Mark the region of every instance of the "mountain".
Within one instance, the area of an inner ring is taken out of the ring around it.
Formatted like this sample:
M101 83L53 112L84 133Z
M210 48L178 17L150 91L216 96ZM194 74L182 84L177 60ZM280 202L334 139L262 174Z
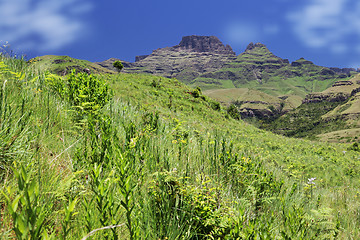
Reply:
M134 63L125 62L123 72L128 73L144 73L157 75L170 78L176 78L186 83L190 83L193 80L205 72L212 72L220 69L227 63L235 59L237 57L229 45L225 45L215 36L193 36L184 36L177 46L156 49L149 55L137 56ZM96 63L102 66L112 68L112 63L117 59L110 59L106 61Z
M219 70L212 72L203 74L194 80L191 85L197 85L204 89L221 88L228 88L232 87L241 88L245 87L254 88L265 92L275 96L279 96L283 94L292 94L304 97L307 93L315 91L321 91L331 86L335 79L339 79L349 77L346 74L337 72L325 67L318 66L311 62L302 58L291 63L287 59L283 59L274 55L264 44L258 43L250 43L244 52L238 56L235 60L226 64Z

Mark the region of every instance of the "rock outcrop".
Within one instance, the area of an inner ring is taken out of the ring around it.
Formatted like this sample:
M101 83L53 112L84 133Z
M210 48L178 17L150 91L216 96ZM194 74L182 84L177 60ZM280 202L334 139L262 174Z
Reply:
M232 49L229 45L224 46L224 45L217 37L213 36L199 36L194 35L190 36L187 36L183 37L179 45L173 47L176 49L183 50L188 50L192 52L200 52L204 53L205 52L218 54L225 55L231 55L235 56L235 54Z
M138 62L144 59L150 55L139 55L141 56L136 56L135 58L135 62Z
M128 73L147 73L172 78L176 78L186 83L190 83L194 79L204 73L215 71L222 68L227 63L232 61L237 57L229 45L225 45L215 36L194 36L185 36L177 46L161 48L155 50L149 55L137 56L134 63L125 62L123 72ZM116 59L111 59L97 64L103 66L107 66L111 69L113 69L112 64Z
M339 74L343 74L345 77L349 77L350 76L352 72L360 72L360 69L350 68L342 68L330 67L329 69Z

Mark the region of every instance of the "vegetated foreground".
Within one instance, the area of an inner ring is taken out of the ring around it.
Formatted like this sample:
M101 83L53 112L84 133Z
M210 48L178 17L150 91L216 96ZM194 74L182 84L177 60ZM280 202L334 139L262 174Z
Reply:
M231 118L231 112L224 111L218 103L203 95L200 89L191 89L173 79L137 74L95 75L73 72L63 77L33 70L22 60L2 57L0 63L1 94L0 99L0 140L1 212L0 239L289 239L356 239L360 237L359 226L359 197L360 155L358 145L330 144L287 138L257 129L246 123Z

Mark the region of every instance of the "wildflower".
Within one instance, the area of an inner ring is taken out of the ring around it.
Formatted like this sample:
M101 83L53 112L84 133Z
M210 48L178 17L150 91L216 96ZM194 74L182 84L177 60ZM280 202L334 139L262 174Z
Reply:
M312 185L310 184L315 185L314 179L315 180L317 179L315 178L309 178L307 184Z

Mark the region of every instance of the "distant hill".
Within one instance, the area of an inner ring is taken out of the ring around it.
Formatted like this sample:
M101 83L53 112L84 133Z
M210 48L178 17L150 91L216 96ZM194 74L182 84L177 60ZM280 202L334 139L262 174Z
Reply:
M28 62L32 67L37 68L41 70L47 70L55 74L61 75L63 76L69 73L74 69L78 72L87 72L97 74L112 74L116 72L111 69L105 68L89 61L72 58L68 56L45 55L45 56L38 57L30 59Z

